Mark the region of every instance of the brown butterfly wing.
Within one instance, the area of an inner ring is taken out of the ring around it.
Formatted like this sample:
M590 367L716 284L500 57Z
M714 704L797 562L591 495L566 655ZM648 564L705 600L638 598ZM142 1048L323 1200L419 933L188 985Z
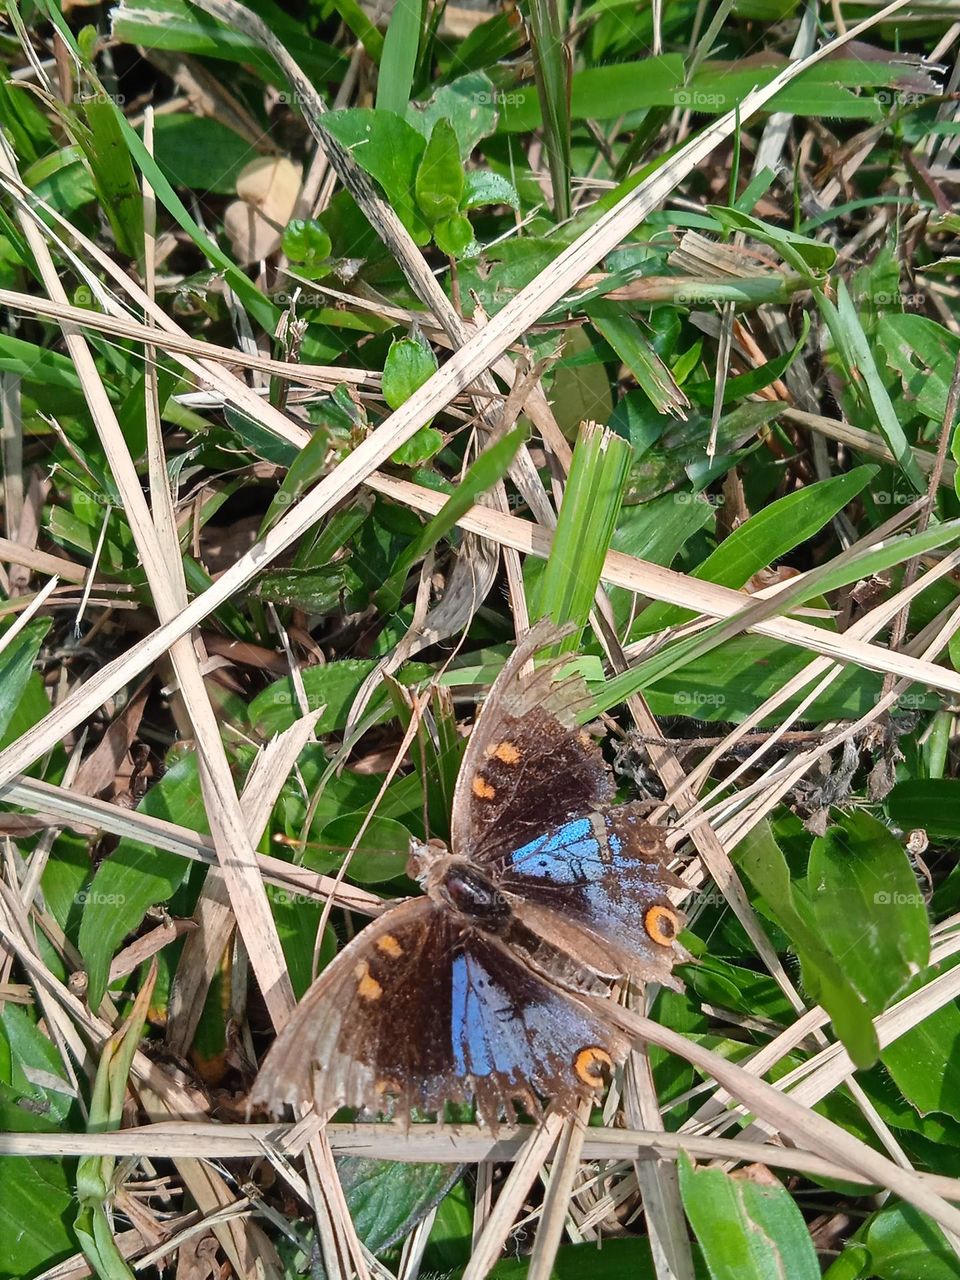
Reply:
M557 945L588 968L605 974L651 980L679 988L670 971L677 958L675 941L683 920L666 891L683 885L668 865L670 855L661 829L646 822L635 805L629 804L574 818L501 855L490 870L500 890L509 896L514 914L527 928Z
M570 816L589 812L608 805L614 793L599 747L592 737L578 726L578 715L590 708L592 700L581 675L571 668L570 656L550 660L531 673L524 670L534 653L559 637L559 631L548 621L535 626L511 655L491 689L472 734L457 781L453 803L451 845L454 852L481 866L493 861L501 851L521 846L538 834L561 825Z
M622 1059L628 1046L624 1038L584 1004L538 975L496 938L462 924L424 897L397 904L364 930L316 980L268 1053L251 1095L251 1102L276 1114L285 1106L312 1101L322 1116L343 1105L408 1115L412 1108L438 1113L446 1102L475 1100L482 1120L493 1128L516 1100L536 1112L539 1097L554 1099L567 1109L602 1082L602 1068Z

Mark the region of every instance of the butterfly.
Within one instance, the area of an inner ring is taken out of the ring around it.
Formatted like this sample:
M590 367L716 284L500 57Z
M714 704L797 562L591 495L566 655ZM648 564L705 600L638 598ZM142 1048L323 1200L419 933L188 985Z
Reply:
M286 1105L313 1102L321 1117L342 1106L408 1117L412 1109L441 1113L446 1102L475 1102L480 1120L493 1130L515 1104L536 1115L544 1098L569 1111L604 1085L631 1045L601 1009L614 981L627 977L680 987L671 973L682 919L666 892L682 884L668 868L663 831L645 821L634 803L619 804L598 743L578 722L590 712L591 696L568 654L529 671L530 659L559 633L548 621L534 627L512 653L492 687L471 735L454 790L449 851L439 840L413 844L409 869L426 893L391 905L346 946L314 982L268 1052L252 1091L251 1103L276 1114Z

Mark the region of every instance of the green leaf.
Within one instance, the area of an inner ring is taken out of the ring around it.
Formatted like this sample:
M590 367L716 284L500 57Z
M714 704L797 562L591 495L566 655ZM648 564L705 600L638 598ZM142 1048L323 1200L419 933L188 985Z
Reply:
M736 1178L720 1169L695 1169L687 1156L682 1154L679 1163L680 1187L685 1210L701 1246L712 1280L782 1280L786 1275L792 1280L820 1280L821 1271L810 1235L800 1211L785 1187L759 1184L747 1178Z
M551 617L559 626L573 621L577 629L561 641L558 651L567 652L576 648L592 607L606 553L613 535L633 452L627 441L595 423L584 423L581 428L575 449L547 565L542 577L536 607L531 613L534 618Z
M676 383L671 373L639 326L619 304L604 300L598 300L587 305L585 311L598 330L633 374L639 385L650 399L658 413L682 416L689 405L689 399Z
M76 1240L66 1225L71 1222L76 1208L72 1185L67 1173L70 1163L54 1158L36 1159L10 1156L0 1158L0 1238L4 1242L0 1262L0 1277L4 1280L21 1280L76 1252Z
M378 594L378 604L384 613L392 612L397 606L407 575L414 564L447 533L453 528L457 521L476 501L480 494L492 488L508 471L517 453L528 437L525 427L519 427L497 442L489 446L476 458L442 508L424 527L419 536L411 541L401 555L398 563Z
M465 255L473 243L473 232L469 220L460 213L434 224L433 233L436 244L448 257L457 258Z
M825 835L813 841L807 873L807 890L820 936L836 957L842 958L846 977L872 1014L880 1013L928 963L930 940L925 904L907 854L902 845L880 821L861 809L842 814Z
M439 366L432 349L416 338L401 338L392 342L384 365L382 384L384 398L391 409L397 409L436 372Z
M0 1015L0 1122L4 1130L15 1132L52 1131L64 1126L75 1100L74 1086L63 1077L63 1069L58 1052L52 1042L22 1008L6 1003Z
M111 13L113 39L148 49L166 50L240 63L251 70L258 80L287 89L286 78L255 38L228 24L219 22L186 0L128 0ZM258 0L257 10L312 82L319 85L329 81L339 82L348 63L346 57L308 31L298 19L267 0ZM372 55L376 46L366 44Z
M351 1157L337 1160L337 1170L358 1235L371 1252L379 1254L401 1239L445 1196L460 1177L460 1166L432 1163L419 1164Z
M282 236L281 245L282 251L296 267L298 273L310 279L319 279L328 272L326 261L330 256L332 249L330 237L319 222L315 220L293 219L288 224Z
M7 643L0 653L0 739L4 736L19 706L32 675L41 645L50 627L50 619L40 619L28 623L13 640Z
M464 188L464 169L460 158L458 139L450 123L440 118L435 124L417 171L415 186L417 202L428 224L432 227L439 221L448 219L458 212Z
M787 863L768 826L765 822L756 826L735 852L735 862L747 876L789 938L801 961L803 981L811 997L822 1005L830 1015L837 1033L857 1066L869 1066L877 1059L878 1043L870 1012L846 976L844 958L835 955L819 932L813 909L800 887L792 882Z
M113 853L100 864L88 888L79 895L83 913L77 942L88 974L87 1000L92 1009L98 1009L106 989L111 959L126 935L139 926L150 907L171 897L182 884L192 865L188 860L149 845L123 838ZM142 812L182 824L188 828L205 834L208 830L200 789L196 754L185 754L146 795L137 809Z
M870 1256L870 1276L878 1280L957 1280L957 1258L944 1236L940 1227L919 1211L908 1205L894 1205L877 1213L868 1224L863 1234Z
M836 262L837 250L830 244L801 235L784 227L778 227L764 222L740 210L716 205L708 205L709 212L718 219L726 231L742 231L752 238L775 249L785 261L810 280L823 278Z
M123 132L118 106L103 90L97 81L95 95L82 101L81 110L91 133L80 132L79 139L91 168L98 191L101 207L109 219L119 253L138 261L143 254L143 203L140 189Z
M377 110L391 111L402 117L410 98L420 38L422 7L421 0L396 0L390 14L381 57L376 102Z
M419 430L404 444L399 447L391 456L391 461L398 465L409 466L419 466L437 454L444 447L444 435L434 427L424 427Z
M863 466L841 475L808 485L772 502L735 529L693 572L693 577L739 590L756 573L781 559L823 529L833 517L858 495L878 473L878 467ZM642 613L635 630L639 633L652 633L677 625L693 616L691 612L671 605L655 604Z
M403 875L409 854L410 832L397 821L376 814L367 824L360 842L350 860L347 873L349 879L361 884L381 883ZM307 850L304 862L321 873L339 869L368 815L365 811L341 815L327 823Z
M477 71L466 74L439 88L426 104L411 103L407 108L406 119L426 140L430 137L437 122L442 119L450 124L457 135L460 158L466 161L480 141L492 133L496 127L497 113L495 106L497 91L486 72Z
M171 185L196 191L235 196L237 177L250 159L249 141L213 117L179 112L175 114L155 114L154 153L157 163Z
M831 334L852 387L873 417L880 432L905 476L918 493L925 490L923 478L876 365L872 350L843 279L837 281L837 302L836 306L822 291L815 290L814 294Z
M381 111L368 108L353 108L328 113L324 118L324 128L345 147L349 149L354 160L380 184L391 204L417 243L422 246L429 241L430 233L415 204L415 186L417 170L425 148L424 139L412 126L391 111Z
M466 173L460 204L461 211L488 205L506 205L518 211L520 207L520 197L514 186L500 174L485 170L471 170Z
M952 1002L926 1016L923 1021L896 1039L884 1049L881 1058L903 1095L924 1116L933 1113L945 1113L960 1121L960 1063L957 1056L957 1046L960 1042L960 1009Z
M933 839L960 840L960 780L953 778L906 778L895 786L887 798L887 808L892 820L904 830L923 828ZM908 693L906 706L915 705Z
M569 219L571 212L570 184L571 180L571 121L570 102L572 75L572 57L566 44L558 0L529 0L528 17L537 93L543 122L543 131L550 170L555 215L558 221Z
M315 730L317 736L344 730L348 713L363 682L376 664L372 660L344 659L319 666L307 668L302 674L308 709L324 708ZM248 708L251 723L266 737L283 731L300 717L300 704L289 677L275 682L253 699ZM400 679L414 681L431 675L431 669L420 664L410 664L399 672ZM382 707L387 700L386 692L382 687L374 695L369 708Z

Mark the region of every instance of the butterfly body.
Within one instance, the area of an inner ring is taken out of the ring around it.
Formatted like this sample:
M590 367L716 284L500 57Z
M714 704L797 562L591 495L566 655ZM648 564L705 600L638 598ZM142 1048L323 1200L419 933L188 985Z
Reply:
M618 805L598 745L576 722L589 700L580 677L560 676L563 659L525 674L528 658L552 636L541 626L515 651L495 684L469 742L454 794L450 849L435 841L413 843L410 868L425 894L392 905L346 947L318 978L269 1052L251 1098L271 1110L312 1099L321 1113L346 1105L383 1112L442 1111L444 1103L475 1101L481 1119L493 1128L517 1101L535 1113L543 1097L569 1109L601 1084L630 1045L596 1004L617 977L652 979L673 985L674 942L680 919L665 891L679 883L668 869L662 832L647 823L634 805Z

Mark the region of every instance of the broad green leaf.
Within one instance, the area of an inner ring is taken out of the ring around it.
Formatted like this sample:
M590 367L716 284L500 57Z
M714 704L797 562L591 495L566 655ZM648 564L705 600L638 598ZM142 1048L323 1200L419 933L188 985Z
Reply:
M356 587L360 581L346 566L330 565L322 567L267 570L258 576L253 587L253 593L258 598L313 613L327 613L335 609L343 595Z
M367 824L359 843L349 862L347 873L348 879L363 884L374 884L394 879L404 874L410 847L410 832L397 821L376 814ZM307 865L320 872L334 871L340 867L368 817L367 811L341 815L327 823L309 846L304 860Z
M317 735L342 731L346 724L348 713L363 682L376 664L371 660L344 659L324 665L307 668L301 673L309 710L325 707L315 729ZM300 704L290 680L285 678L271 684L251 702L248 709L251 723L266 737L283 731L301 716ZM431 669L421 664L411 664L400 669L399 677L404 680L419 680L431 675ZM387 700L385 690L379 689L371 701L370 708L383 707Z
M250 159L250 145L246 139L215 118L182 113L156 114L155 118L154 151L156 161L172 186L203 192L207 191L234 197L236 190L236 179Z
M417 171L415 186L417 204L431 228L438 222L450 218L458 211L464 189L465 176L456 134L448 121L440 119L435 124Z
M406 119L426 140L430 137L437 121L442 119L450 123L458 138L460 158L466 161L480 141L492 133L496 127L497 113L495 105L498 92L485 71L474 71L462 76L439 88L426 104L412 103L407 108Z
M471 170L466 173L460 204L461 211L488 205L504 204L518 211L520 206L520 198L514 186L501 175L487 170Z
M651 106L691 108L702 114L717 115L732 108L756 88L764 86L777 75L783 66L772 57L769 65L744 67L741 62L704 61L691 83L685 84L686 72L681 54L668 53L657 56L585 69L573 74L571 119L608 120ZM801 79L786 86L765 108L766 112L781 111L818 117L823 115L878 122L882 117L881 109L871 97L850 91L866 84L889 85L897 72L889 63L865 65L861 60L837 58L809 68ZM497 132L527 132L541 127L542 119L537 91L532 88L520 88L505 97Z
M799 885L792 882L788 865L768 826L765 822L755 827L735 852L735 862L748 877L791 942L801 961L803 980L811 998L821 1004L831 1016L836 1031L856 1064L869 1067L877 1058L878 1044L870 1012L846 975L845 957L836 955L819 932L812 905Z
M404 1237L448 1192L461 1175L460 1166L435 1163L403 1163L394 1161L347 1157L337 1160L338 1173L358 1235L371 1252L380 1253Z
M813 840L807 874L807 891L820 934L835 956L842 959L846 976L872 1014L880 1013L928 963L930 940L925 904L907 854L902 845L883 823L861 809L841 814L825 835Z
M392 342L388 352L383 372L382 387L385 400L391 409L397 409L437 371L438 364L432 349L416 338L401 338Z
M52 1131L64 1125L75 1100L73 1085L64 1078L59 1054L52 1042L22 1008L7 1002L0 1014L0 1127L13 1132Z
M185 0L129 0L111 13L113 39L148 49L168 50L240 63L251 69L260 81L286 88L286 80L274 61L255 39L233 26L217 21ZM348 63L347 58L311 33L291 14L269 0L257 0L257 11L283 43L290 54L316 85L340 80ZM367 45L372 54L375 46Z
M126 935L138 927L149 908L172 897L192 867L187 859L142 843L123 838L113 853L100 864L88 888L78 894L83 914L77 942L88 974L88 1001L91 1008L98 1009L107 985L110 962ZM208 830L201 796L196 755L192 753L184 755L147 794L138 808L143 812L175 822L206 835Z
M608 373L586 328L574 326L566 334L561 355L551 369L550 397L554 414L561 429L569 440L574 440L582 422L593 421L612 424L611 419L613 400Z
M324 129L350 151L353 159L379 183L396 212L419 245L426 244L430 238L429 229L416 207L414 194L417 170L425 148L424 139L411 125L393 112L364 108L352 108L328 113L324 118Z
M391 455L391 461L398 465L415 467L421 465L437 454L444 447L444 435L435 428L427 426L420 429Z
M924 828L932 838L953 840L960 839L960 778L906 778L895 786L887 798L886 805L891 818L903 829ZM919 690L902 696L901 705L912 707L919 696Z
M888 1045L882 1052L882 1061L906 1099L923 1115L942 1112L960 1121L960 1062L957 1055L957 1047L960 1042L960 1010L955 1002L943 1006Z
M868 1274L876 1280L956 1280L958 1272L956 1255L946 1240L940 1227L922 1213L908 1205L894 1205L882 1210L873 1217L862 1234L870 1254L870 1269Z
M439 249L449 257L459 258L467 254L474 242L472 228L468 219L463 214L456 214L438 222L433 227L434 239Z
M868 1249L862 1244L850 1244L845 1247L842 1253L832 1264L824 1274L823 1280L865 1280L869 1275L870 1254Z
M638 688L643 688L652 709L657 716L685 716L708 721L740 722L810 663L809 652L758 634L738 635L713 650L690 659L681 668L656 678L653 684L630 673L623 677L614 677L598 690L593 714L617 705ZM876 705L882 682L880 674L850 665L803 712L805 722L819 724L832 719L858 718ZM934 709L940 704L936 696L923 690L909 695L908 710ZM779 724L784 714L796 708L807 690L793 694L766 724Z
M942 325L924 315L888 313L880 318L876 331L876 343L885 355L887 365L898 373L906 402L914 406L918 415L940 424L944 417L949 387L960 346L960 338ZM959 457L954 437L954 458Z
M680 1187L685 1210L698 1239L713 1280L785 1280L820 1280L821 1271L807 1226L790 1193L781 1185L772 1186L733 1176L719 1169L696 1169L684 1153L679 1160Z
M287 225L282 238L281 245L282 251L296 267L297 272L311 279L319 279L328 272L326 261L331 253L332 247L330 238L320 223L314 219L293 219Z
M76 1254L76 1240L68 1227L76 1208L72 1184L67 1172L73 1163L54 1158L37 1159L9 1156L0 1158L0 1240L4 1241L0 1255L0 1280L21 1280L51 1266L58 1260Z

